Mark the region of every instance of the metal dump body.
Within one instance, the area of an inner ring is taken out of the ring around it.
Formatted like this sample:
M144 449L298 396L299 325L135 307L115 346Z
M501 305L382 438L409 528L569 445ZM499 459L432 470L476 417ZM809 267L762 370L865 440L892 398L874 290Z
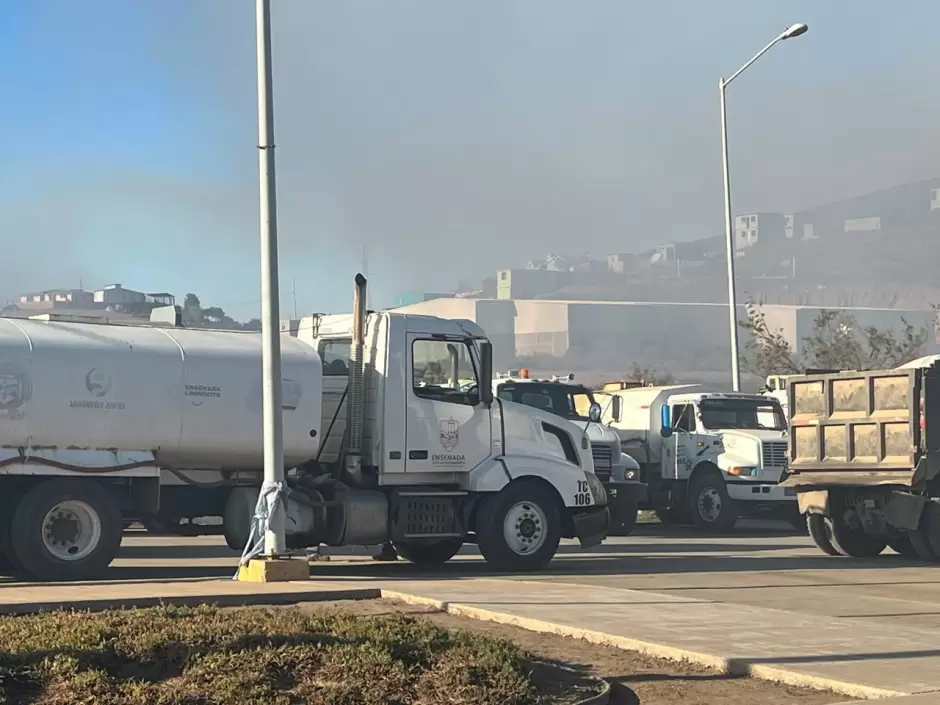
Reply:
M928 453L926 449L940 449L936 438L927 444L928 415L931 408L938 408L930 437L940 434L940 376L936 367L869 371L856 371L791 377L788 386L788 410L790 427L788 485L898 485L911 486L923 482L928 469L926 460L936 463L936 452Z

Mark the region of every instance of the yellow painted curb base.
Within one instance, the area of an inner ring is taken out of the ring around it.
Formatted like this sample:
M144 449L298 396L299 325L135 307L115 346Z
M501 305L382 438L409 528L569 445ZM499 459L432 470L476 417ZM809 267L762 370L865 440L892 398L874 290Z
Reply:
M305 560L292 558L265 558L251 559L246 565L241 565L238 571L237 580L241 582L258 583L285 582L309 580L310 575L309 563Z

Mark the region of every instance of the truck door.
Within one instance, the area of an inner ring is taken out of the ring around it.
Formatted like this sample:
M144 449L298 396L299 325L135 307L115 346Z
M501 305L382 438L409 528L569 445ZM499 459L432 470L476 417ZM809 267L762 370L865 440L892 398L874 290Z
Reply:
M468 472L491 456L492 445L490 411L479 402L478 384L491 384L491 380L480 380L469 341L457 338L447 338L409 333L407 351L409 382L406 392L406 447L405 472Z
M694 442L695 420L694 408L692 404L676 404L671 407L671 416L674 433L664 443L664 451L662 457L662 477L670 479L688 479L695 461L693 446Z

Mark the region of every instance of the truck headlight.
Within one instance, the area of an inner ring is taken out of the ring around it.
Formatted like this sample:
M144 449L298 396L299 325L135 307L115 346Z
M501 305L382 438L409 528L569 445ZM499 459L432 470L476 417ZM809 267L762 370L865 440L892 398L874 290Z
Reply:
M727 469L727 473L730 475L742 477L756 477L759 473L759 468L752 466L732 466Z
M593 472L586 472L585 474L589 489L597 505L603 506L607 504L607 493L601 482Z
M633 469L626 469L624 472L624 476L626 480L633 480L637 479L637 471Z

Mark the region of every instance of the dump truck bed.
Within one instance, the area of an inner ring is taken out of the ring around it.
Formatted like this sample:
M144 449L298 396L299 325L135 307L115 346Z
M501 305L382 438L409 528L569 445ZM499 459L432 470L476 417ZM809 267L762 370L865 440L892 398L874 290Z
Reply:
M873 485L917 486L936 473L927 468L937 463L940 446L940 370L935 366L923 368L844 372L793 377L788 382L788 409L790 429L788 477L783 484L791 486ZM931 409L936 409L932 426L929 421Z

